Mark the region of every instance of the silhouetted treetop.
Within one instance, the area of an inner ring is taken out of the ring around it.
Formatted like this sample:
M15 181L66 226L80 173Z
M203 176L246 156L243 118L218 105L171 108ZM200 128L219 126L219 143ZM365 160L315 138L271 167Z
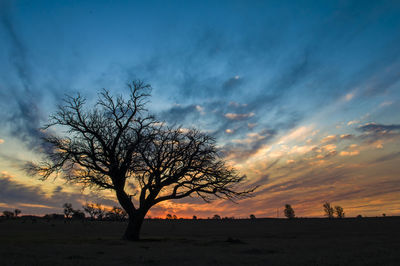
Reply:
M61 172L67 180L74 181L85 185L108 189L114 189L116 185L124 183L124 179L133 169L135 150L145 132L154 121L152 117L147 114L144 107L150 92L151 87L141 81L136 81L129 85L130 95L126 100L122 96L114 97L105 89L100 93L95 108L87 108L86 99L79 95L75 97L67 96L64 100L64 105L59 106L57 112L50 117L50 122L42 129L46 130L51 127L56 126L66 129L63 136L47 136L44 140L54 148L47 155L50 160L35 167L31 170L38 172L46 179L52 174ZM118 176L123 178L114 181L109 177Z

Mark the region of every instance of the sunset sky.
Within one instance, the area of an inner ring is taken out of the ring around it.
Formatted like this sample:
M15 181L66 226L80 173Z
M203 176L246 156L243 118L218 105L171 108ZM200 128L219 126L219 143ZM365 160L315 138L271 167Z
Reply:
M299 217L323 216L322 204L327 201L343 207L347 216L365 216L400 215L400 1L126 1L0 1L0 210L19 208L23 214L62 213L62 203L71 202L76 209L86 202L100 202L107 206L118 205L112 192L82 191L81 187L67 184L61 179L50 179L44 182L28 175L21 169L26 162L42 160L40 129L65 95L79 92L91 101L103 87L114 93L128 95L127 82L139 78L151 84L153 88L149 109L161 120L188 128L194 126L214 136L226 159L249 178L242 188L260 185L253 197L236 203L218 200L208 205L195 197L160 204L152 209L148 215L164 217L167 212L181 217L209 217L214 215L244 217L253 214L257 217L276 217L278 209L281 218L284 204L290 203Z

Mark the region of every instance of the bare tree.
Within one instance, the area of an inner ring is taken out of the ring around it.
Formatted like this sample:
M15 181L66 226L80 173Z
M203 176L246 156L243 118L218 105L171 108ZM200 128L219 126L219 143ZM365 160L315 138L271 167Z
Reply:
M52 148L48 153L48 161L31 167L32 173L40 173L44 180L54 173L60 173L69 181L76 182L87 186L113 190L119 202L128 215L129 222L123 238L130 240L138 240L141 226L146 214L151 207L161 202L196 195L208 201L216 197L234 200L249 195L254 189L238 192L234 186L246 178L227 166L219 156L214 139L195 130L186 131L168 128L156 124L154 119L146 113L145 107L151 87L141 81L134 81L130 86L130 96L126 100L122 96L114 97L106 90L100 92L97 104L92 108L88 109L84 98L80 96L66 98L64 105L59 107L58 112L51 116L50 122L44 129L55 127L66 127L64 136L49 136L44 139ZM137 187L139 194L135 199L135 193L129 195L127 183L133 184Z
M345 214L343 208L340 206L336 206L334 207L334 211L335 213L337 218L344 218Z
M71 218L74 212L74 208L73 210L72 205L71 203L66 203L63 205L64 211L63 209L66 218L69 219L67 218Z
M82 207L84 211L85 212L89 214L91 220L95 220L96 219L97 211L96 205L92 203L86 203L86 204L82 206Z
M127 214L126 211L119 207L115 206L110 210L110 211L106 213L106 218L110 220L117 221L122 221L126 219L127 218Z
M325 212L325 216L326 216L331 219L332 218L333 218L334 213L334 209L329 202L327 202L323 204L324 212Z
M289 219L291 219L295 218L295 212L293 208L292 208L290 204L285 204L285 207L284 212L285 216Z

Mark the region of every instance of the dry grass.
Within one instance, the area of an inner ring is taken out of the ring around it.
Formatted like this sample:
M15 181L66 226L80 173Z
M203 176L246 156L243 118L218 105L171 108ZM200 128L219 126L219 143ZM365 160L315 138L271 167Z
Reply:
M120 241L126 223L112 222L76 222L66 223L62 221L48 222L40 220L36 223L24 222L20 219L0 222L0 265L175 265L400 265L400 218L396 217L381 218L347 219L339 220L317 219L297 219L293 220L269 219L245 220L168 220L146 220L142 232L143 241L137 242Z

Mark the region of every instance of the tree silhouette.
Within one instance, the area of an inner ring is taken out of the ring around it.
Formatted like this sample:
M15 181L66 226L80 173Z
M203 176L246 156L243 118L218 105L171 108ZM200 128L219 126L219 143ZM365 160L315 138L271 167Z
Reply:
M4 212L3 210L3 215L8 219L15 217L14 216L14 212L5 210Z
M334 213L334 209L329 202L325 202L323 205L324 210L325 214L325 216L326 216L331 219L332 218L333 218Z
M86 203L86 204L82 206L83 210L87 213L88 213L92 221L96 219L101 220L103 217L105 212L101 205L101 204Z
M102 206L102 205L98 203L96 204L95 205L95 215L97 220L102 220L104 218L105 214L105 210Z
M249 218L250 216L250 219L256 219L256 216L254 214L250 214Z
M127 213L122 208L115 206L110 210L110 211L106 213L106 218L110 220L117 221L122 221L126 219L127 217Z
M344 218L345 214L343 208L340 206L336 206L334 207L334 211L335 213L337 218Z
M123 238L130 240L138 240L141 227L145 216L151 207L163 201L177 199L195 195L208 202L214 197L232 200L248 196L254 189L237 191L235 185L244 180L246 176L241 176L232 168L227 166L220 157L213 138L196 130L187 130L168 128L146 113L145 107L151 87L141 81L134 81L129 86L131 95L126 100L122 96L114 97L104 89L99 95L97 103L93 108L88 108L85 99L79 95L75 97L67 97L56 113L50 117L50 122L44 129L59 127L66 129L63 136L48 135L44 140L52 148L48 150L48 161L30 167L31 173L39 173L45 179L54 173L63 175L68 181L75 182L91 187L114 190L121 207L128 213L129 221ZM127 183L132 184L138 189L138 197L134 198L136 193L129 196Z
M284 214L288 219L292 219L295 218L295 214L294 210L291 206L290 204L285 204Z
M19 209L15 209L14 211L15 217L19 217L18 216L21 212L21 210Z
M74 208L73 210L72 205L71 203L66 203L63 205L64 211L63 209L66 218L69 219L67 218L71 218L74 212Z
M216 214L215 214L212 219L218 220L222 220L221 219L220 215Z

